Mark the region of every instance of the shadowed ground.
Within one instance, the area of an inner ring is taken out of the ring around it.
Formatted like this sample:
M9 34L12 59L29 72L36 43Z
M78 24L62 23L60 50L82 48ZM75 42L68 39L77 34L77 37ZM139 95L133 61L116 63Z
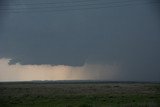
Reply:
M63 83L47 82L14 82L10 83L0 83L0 107L160 107L160 84L152 83L108 83L102 82L85 83L81 82L77 83L75 82L69 83L61 82Z

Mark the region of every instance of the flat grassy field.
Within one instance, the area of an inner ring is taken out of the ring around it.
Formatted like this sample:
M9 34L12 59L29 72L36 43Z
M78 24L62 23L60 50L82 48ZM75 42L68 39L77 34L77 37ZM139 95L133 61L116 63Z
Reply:
M62 82L63 83L47 82L6 82L1 82L0 85L0 107L160 107L160 84L158 83L120 83L90 82L81 82L77 83L75 82L68 83Z

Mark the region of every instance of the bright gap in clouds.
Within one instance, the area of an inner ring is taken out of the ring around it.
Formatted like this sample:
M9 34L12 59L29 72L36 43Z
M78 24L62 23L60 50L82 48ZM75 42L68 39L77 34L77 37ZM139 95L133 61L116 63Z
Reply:
M8 59L2 58L4 59L0 59L0 81L21 81L40 80L112 80L116 78L117 71L119 71L120 66L117 64L104 65L98 64L87 64L87 63L82 66L78 67L67 66L63 65L58 65L54 66L50 65L22 65L18 63L14 65L10 65L8 64L10 59Z

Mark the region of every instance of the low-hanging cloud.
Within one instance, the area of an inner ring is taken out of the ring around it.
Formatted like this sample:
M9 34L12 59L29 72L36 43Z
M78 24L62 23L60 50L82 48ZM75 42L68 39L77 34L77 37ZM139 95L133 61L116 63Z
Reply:
M85 65L80 67L76 67L61 65L56 66L48 65L22 65L18 63L14 65L10 65L8 64L10 59L6 59L2 58L4 59L0 59L0 81L21 81L40 80L111 80L116 79L116 73L119 72L120 68L120 65L118 64L105 65L89 64L85 64Z

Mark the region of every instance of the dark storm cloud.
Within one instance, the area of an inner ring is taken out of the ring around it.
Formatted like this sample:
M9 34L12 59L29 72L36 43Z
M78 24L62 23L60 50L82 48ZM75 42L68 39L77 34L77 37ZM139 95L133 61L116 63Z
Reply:
M154 3L154 6L153 7L159 16L160 18L160 0L152 0L150 1L153 6Z
M159 80L160 71L160 21L157 15L158 13L148 5L135 5L130 7L110 8L96 10L66 11L58 13L59 12L42 12L34 13L29 12L23 13L12 13L7 17L5 17L5 25L0 33L0 57L4 57L11 58L10 64L13 64L19 62L22 64L42 64L65 65L78 66L82 65L86 62L91 63L122 63L124 66L122 74L120 77L121 78L136 80L145 80L149 78L149 80ZM136 76L138 75L144 75L142 76Z
M1 0L0 3L0 9L5 9L3 7L4 5L8 5L8 0Z
M8 0L0 0L0 24L2 24L4 16L5 16L5 11L3 6L6 5L7 8L8 4Z
M159 11L160 9L160 1L158 0L151 0L151 3L157 3L155 4L157 8L158 6Z

